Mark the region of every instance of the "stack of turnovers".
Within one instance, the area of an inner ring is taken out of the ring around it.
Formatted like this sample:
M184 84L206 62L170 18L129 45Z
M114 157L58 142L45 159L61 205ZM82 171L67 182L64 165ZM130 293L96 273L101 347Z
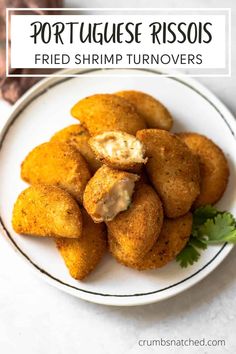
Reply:
M129 267L139 270L155 269L163 266L174 259L185 246L191 234L192 226L192 212L196 207L217 202L223 194L227 185L229 173L228 164L222 151L216 144L206 137L195 133L170 133L174 121L167 108L155 98L145 93L134 91L123 91L112 94L97 94L80 100L71 109L72 116L79 120L79 124L69 126L56 133L50 140L34 148L21 164L21 178L31 185L20 194L14 206L12 222L14 230L20 234L42 237L52 237L72 277L79 280L87 276L98 264L108 249L117 261Z

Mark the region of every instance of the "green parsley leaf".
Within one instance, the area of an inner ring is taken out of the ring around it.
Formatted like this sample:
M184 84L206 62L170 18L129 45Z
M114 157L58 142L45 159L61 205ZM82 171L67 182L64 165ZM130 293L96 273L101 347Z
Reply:
M188 242L184 249L177 255L176 260L183 268L193 264L193 263L197 262L200 257L200 253L199 250L205 250L209 244L217 244L227 242L236 244L236 222L232 214L228 212L222 212L210 205L206 205L208 206L201 207L195 210L193 214L193 220L192 233Z
M193 263L197 262L200 256L200 254L191 244L187 244L183 250L177 255L176 260L180 265L182 268L186 268L188 265L192 265Z
M216 208L210 205L206 205L206 206L196 209L193 214L193 236L195 232L195 229L197 232L198 227L203 224L209 219L211 219L215 217L219 212Z
M207 248L207 244L206 244L205 240L201 240L195 237L191 237L189 241L190 244L194 247L201 249L203 249L203 250Z
M210 244L214 243L218 243L229 242L229 241L235 243L236 241L236 236L235 221L233 217L230 213L226 212L222 214L218 214L214 219L208 219L204 224L199 227L198 232L198 238L203 239L204 239L206 243Z

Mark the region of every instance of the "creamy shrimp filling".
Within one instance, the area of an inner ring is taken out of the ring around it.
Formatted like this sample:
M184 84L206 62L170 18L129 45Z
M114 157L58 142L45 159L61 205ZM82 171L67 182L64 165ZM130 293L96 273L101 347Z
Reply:
M109 221L113 219L118 213L127 209L131 202L131 198L134 190L135 181L127 178L117 182L103 200L100 201L97 205L96 212L96 216L103 219L105 221Z
M142 143L135 137L129 134L121 132L107 132L96 136L93 140L93 145L97 152L103 156L107 156L113 159L120 161L124 161L128 160L130 162L139 163L143 163L147 160L144 157L145 151Z

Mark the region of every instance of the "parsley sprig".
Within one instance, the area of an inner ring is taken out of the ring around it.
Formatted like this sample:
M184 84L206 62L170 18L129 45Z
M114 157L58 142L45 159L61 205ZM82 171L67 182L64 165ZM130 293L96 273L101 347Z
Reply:
M180 265L180 266L184 268L198 261L200 257L200 251L206 249L208 245L228 242L229 243L236 243L236 222L232 214L228 212L222 212L210 205L206 205L208 206L201 207L195 210L193 214L193 220L192 233L188 242L184 249L177 255L176 260Z

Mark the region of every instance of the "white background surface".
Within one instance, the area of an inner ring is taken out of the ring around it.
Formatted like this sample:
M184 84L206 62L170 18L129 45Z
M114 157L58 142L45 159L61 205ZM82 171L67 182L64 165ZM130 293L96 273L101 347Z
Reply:
M134 308L110 308L85 302L69 296L57 290L42 282L14 252L0 236L0 354L14 354L18 353L31 354L81 354L94 353L98 354L143 353L236 353L236 347L235 331L236 325L236 249L234 249L224 262L213 273L200 283L191 289L173 298L157 304ZM236 17L236 6L235 1L220 0L152 1L129 1L125 0L113 1L71 1L65 1L69 6L94 7L116 6L123 7L155 7L159 6L168 7L232 7L232 39L232 78L210 78L198 79L220 97L236 116L236 75L235 71L236 63L235 51ZM208 339L226 339L226 348L178 348L138 347L138 339L160 339L161 337L165 339L200 339L204 337ZM9 113L9 106L5 103L0 101L0 124L2 125Z

